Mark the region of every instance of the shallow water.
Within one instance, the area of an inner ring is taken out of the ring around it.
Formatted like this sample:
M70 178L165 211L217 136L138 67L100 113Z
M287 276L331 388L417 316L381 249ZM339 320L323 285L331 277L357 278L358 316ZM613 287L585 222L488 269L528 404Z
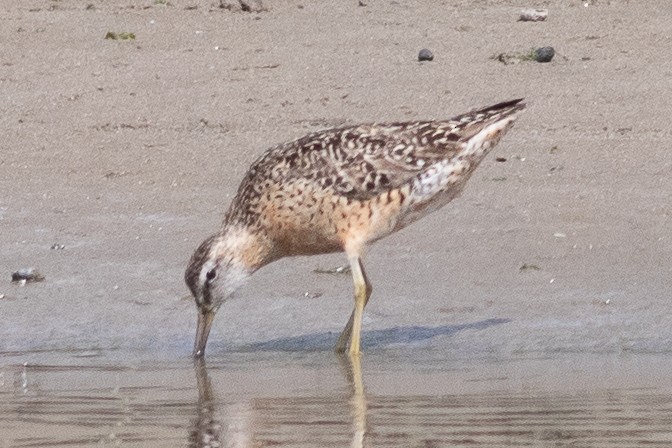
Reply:
M237 353L210 360L207 366L185 359L170 361L135 355L90 356L86 353L42 357L48 361L42 364L12 362L29 356L17 353L3 356L9 362L0 368L0 447L106 446L170 447L174 446L281 447L367 446L398 447L479 446L670 446L672 442L672 390L667 377L672 361L668 356L643 355L583 357L568 355L552 359L513 359L443 360L437 353L415 353L409 349L366 354L359 363L327 353Z

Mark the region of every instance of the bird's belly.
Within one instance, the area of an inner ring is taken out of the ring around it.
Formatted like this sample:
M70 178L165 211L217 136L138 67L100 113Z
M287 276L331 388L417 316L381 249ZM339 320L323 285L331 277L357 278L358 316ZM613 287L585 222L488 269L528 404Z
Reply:
M324 197L313 203L304 203L292 205L285 201L285 207L268 207L265 220L267 232L272 238L276 246L284 256L322 254L342 251L353 245L359 247L393 233L400 208L400 195L396 192L392 194L370 200L356 200L338 196Z
M343 250L342 242L334 225L331 216L333 208L319 200L307 200L306 198L284 197L282 201L269 202L264 205L262 215L266 233L270 236L281 256L310 255L337 252Z
M289 195L275 196L275 201L268 201L261 206L264 225L280 256L310 255L356 250L370 243L385 237L441 207L458 195L462 185L457 184L448 189L431 193L413 191L412 185L408 184L398 189L393 189L371 199L359 200L321 192L305 191L301 197Z
M341 242L335 234L330 234L317 228L301 226L302 227L295 227L287 228L285 232L275 234L275 243L282 251L285 256L310 255L324 254L343 251L343 246Z

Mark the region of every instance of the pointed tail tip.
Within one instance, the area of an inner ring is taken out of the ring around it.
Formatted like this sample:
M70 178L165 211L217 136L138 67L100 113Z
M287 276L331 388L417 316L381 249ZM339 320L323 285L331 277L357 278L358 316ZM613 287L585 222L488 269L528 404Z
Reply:
M523 102L525 98L519 98L511 100L498 103L494 105L482 108L469 113L477 116L481 115L484 120L493 119L493 118L497 121L513 116L515 120L515 116L520 112L526 108L526 103Z
M526 103L523 102L525 98L518 98L511 100L501 102L492 106L487 107L483 110L489 110L489 111L509 109L521 110L526 107Z

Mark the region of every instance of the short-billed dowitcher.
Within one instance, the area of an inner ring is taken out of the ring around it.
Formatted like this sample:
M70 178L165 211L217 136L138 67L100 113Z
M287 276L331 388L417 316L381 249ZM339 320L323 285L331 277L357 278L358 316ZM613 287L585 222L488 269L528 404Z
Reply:
M348 346L350 355L359 354L363 311L372 291L361 260L365 246L400 229L448 203L458 195L479 163L499 141L525 107L521 98L460 115L445 121L421 121L380 124L362 124L317 132L268 150L249 168L225 216L221 230L204 241L193 254L185 274L185 280L196 301L198 317L194 356L203 356L213 318L222 304L253 273L264 265L286 256L322 254L343 251L347 254L354 282L354 309L337 342L336 350L343 353Z

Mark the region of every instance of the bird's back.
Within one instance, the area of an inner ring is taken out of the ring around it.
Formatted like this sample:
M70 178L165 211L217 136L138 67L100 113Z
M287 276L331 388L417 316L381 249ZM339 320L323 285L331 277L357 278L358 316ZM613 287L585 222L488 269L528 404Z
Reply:
M519 99L464 114L445 121L422 121L381 124L366 124L317 132L268 150L249 169L227 214L226 221L262 228L287 251L298 253L320 253L341 250L349 239L357 238L364 243L387 235L448 202L458 194L475 168L513 122L517 113L525 107Z

